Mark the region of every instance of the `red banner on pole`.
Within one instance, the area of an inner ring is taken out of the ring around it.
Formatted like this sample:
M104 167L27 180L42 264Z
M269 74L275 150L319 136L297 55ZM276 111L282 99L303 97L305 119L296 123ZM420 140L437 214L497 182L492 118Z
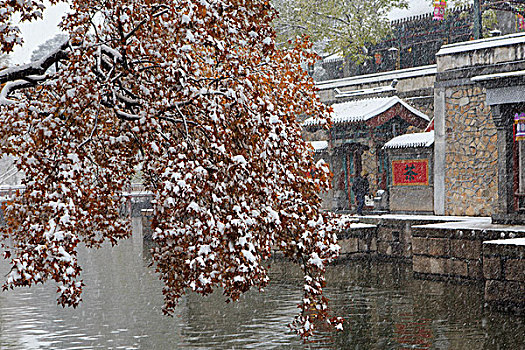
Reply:
M419 159L415 160L396 160L392 161L392 184L395 186L401 186L428 185L429 181L428 172L428 159Z
M447 3L446 0L434 0L434 13L433 20L437 20L440 21L444 20L445 12L445 8L447 7Z

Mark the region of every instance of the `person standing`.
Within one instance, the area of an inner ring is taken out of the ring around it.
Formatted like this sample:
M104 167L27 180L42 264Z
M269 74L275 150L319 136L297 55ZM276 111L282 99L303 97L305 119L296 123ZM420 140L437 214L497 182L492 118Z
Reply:
M369 192L369 184L366 173L362 174L364 175L359 174L355 179L352 186L352 190L355 196L357 204L357 214L362 217L363 213L363 209L365 201L365 197Z

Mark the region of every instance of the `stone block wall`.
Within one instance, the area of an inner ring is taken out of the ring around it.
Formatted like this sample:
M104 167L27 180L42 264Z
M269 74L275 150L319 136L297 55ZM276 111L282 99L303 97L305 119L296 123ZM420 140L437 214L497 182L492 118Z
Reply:
M393 258L410 259L412 256L412 237L415 231L412 227L437 222L430 218L428 220L415 217L412 219L402 220L392 217L388 218L376 217L365 217L360 220L368 224L372 224L377 226L377 256L385 258Z
M516 237L525 237L525 232L521 231L517 232L503 231L496 229L481 228L477 229L469 229L451 228L447 229L428 226L418 226L413 228L412 247L413 271L420 277L427 279L446 279L450 278L464 280L485 280L488 276L494 279L501 279L502 264L496 262L493 256L503 256L503 251L498 251L494 253L485 246L484 242L497 239L503 236ZM522 260L519 264L525 264L525 249L520 252ZM525 265L518 265L522 268L521 274L525 276ZM511 261L508 266L513 270L515 261ZM517 253L511 256L518 256Z
M525 309L525 239L510 239L506 240L483 242L483 272L485 280L485 301L495 307L507 307ZM512 241L522 241L523 245L512 244Z
M377 226L373 225L361 224L351 224L348 229L340 233L338 237L338 242L341 247L341 257L345 258L368 257L376 255L377 249Z
M482 236L475 231L463 234L463 232L454 230L440 230L417 228L413 234L412 242L413 264L413 269L415 273L424 277L451 278L479 280L483 280L482 257Z
M435 218L424 219L415 217L413 219L401 220L392 217L388 218L370 216L361 218L359 224L353 224L350 228L343 232L338 236L340 244L342 248L342 255L367 256L371 257L404 259L409 260L412 256L412 236L414 232L412 227L436 222Z
M521 33L512 35L477 40L443 46L437 54L437 71L435 87L435 128L436 132L435 145L435 210L436 214L449 215L490 216L497 212L507 213L507 207L503 208L501 201L507 206L507 198L502 199L502 189L508 186L507 169L497 165L498 161L503 162L510 154L498 154L498 150L506 151L502 144L502 129L497 130L494 120L502 121L498 112L502 105L523 102L521 86L513 90L518 93L511 96L507 93L501 93L501 88L519 85L521 80L512 78L515 73L523 70L525 66L525 35ZM501 181L498 185L498 176Z
M413 271L419 274L432 275L473 279L482 279L481 260L480 255L476 256L476 252L481 251L481 241L456 240L452 240L436 238L413 238ZM456 254L459 250L453 251L458 247L462 247L467 246L470 253L466 255L460 254Z
M491 115L490 107L485 104L485 92L481 87L470 85L447 88L445 96L445 104L446 116L445 120L446 142L445 167L445 215L489 216L494 212L498 197L497 148L497 131Z
M378 228L378 255L382 257L409 258L410 256L411 242L411 238L408 232L403 228L392 225L386 226L382 226Z
M338 236L339 240L338 242L341 247L341 254L342 258L369 257L407 259L411 259L411 236L412 234L410 222L401 222L397 220L389 220L377 219L372 217L359 219L364 223L354 224Z

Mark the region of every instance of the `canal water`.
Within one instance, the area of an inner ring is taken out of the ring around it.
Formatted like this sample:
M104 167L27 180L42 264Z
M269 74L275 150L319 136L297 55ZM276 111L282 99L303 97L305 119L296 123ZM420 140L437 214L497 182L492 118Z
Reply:
M181 303L174 318L163 316L161 310L162 305L161 284L149 266L150 259L138 233L133 238L122 242L118 246L80 252L85 286L82 305L76 309L64 309L56 305L55 285L49 285L0 293L0 349L267 349L476 349L525 349L525 318L487 311L484 307L482 285L465 285L417 280L412 277L410 266L396 262L389 263L348 261L329 268L326 291L335 314L346 317L345 331L337 334L326 333L310 344L303 344L286 326L293 318L297 310L296 305L301 297L301 274L297 267L281 260L272 261L270 286L262 293L255 291L248 293L239 302L226 304L220 292L207 297L190 294ZM2 260L0 272L4 277L8 266Z

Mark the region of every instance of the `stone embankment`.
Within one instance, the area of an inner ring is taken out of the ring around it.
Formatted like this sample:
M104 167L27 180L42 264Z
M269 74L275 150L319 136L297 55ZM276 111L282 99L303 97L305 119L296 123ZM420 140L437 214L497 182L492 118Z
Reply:
M483 243L483 273L485 281L485 299L488 305L500 308L525 308L525 238L518 238L516 239L509 239L489 241Z
M484 283L487 304L502 308L525 311L525 226L493 225L490 218L451 217L433 216L395 216L386 215L361 217L349 225L347 230L339 236L342 249L342 258L379 258L402 259L412 264L415 276L422 279L443 280Z
M348 222L347 229L339 234L339 243L341 247L341 259L400 259L412 264L414 275L422 279L485 283L485 297L487 305L525 312L525 226L493 225L490 218L399 215L382 215L351 218ZM151 239L151 224L152 210L142 210L142 220L144 239Z

